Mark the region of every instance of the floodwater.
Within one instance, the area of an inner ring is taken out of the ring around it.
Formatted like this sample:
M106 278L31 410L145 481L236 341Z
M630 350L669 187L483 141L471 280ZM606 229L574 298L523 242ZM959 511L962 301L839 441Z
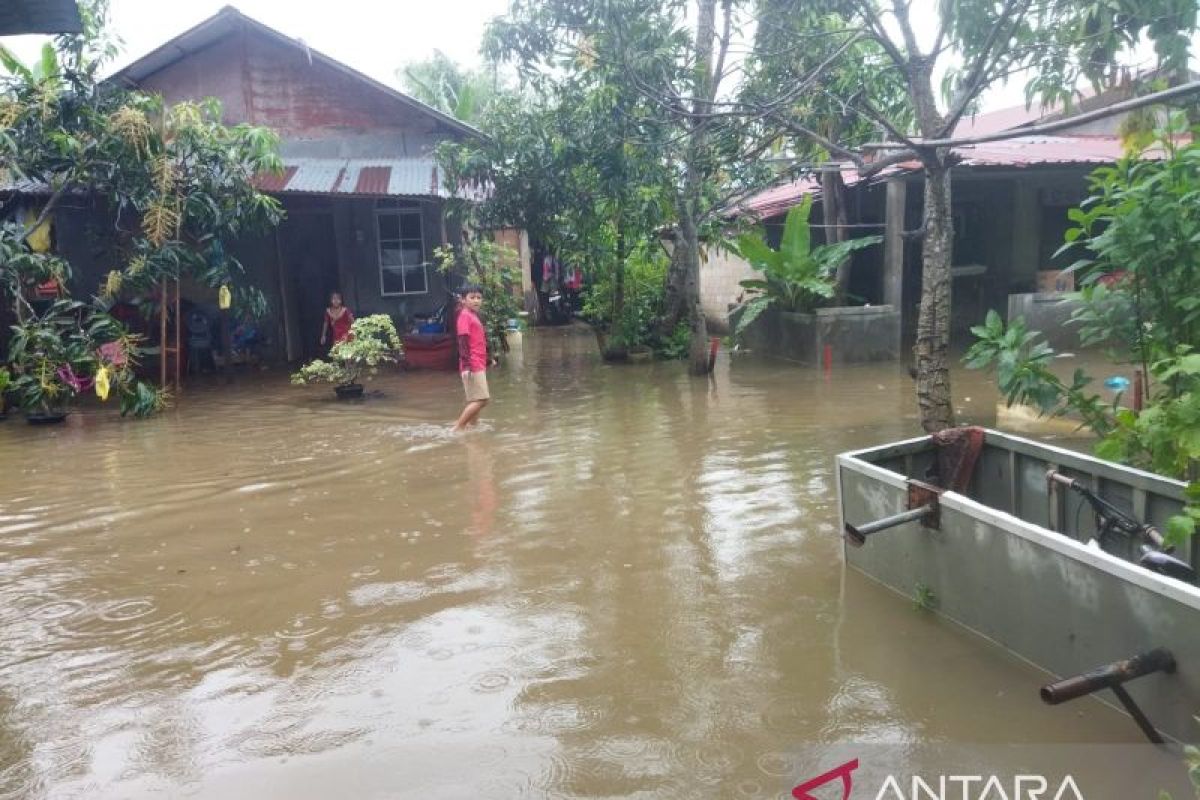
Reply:
M1139 740L1131 721L1092 701L1045 708L1035 691L1045 676L842 567L832 466L835 452L916 434L910 377L893 365L839 369L831 379L799 367L722 356L712 380L687 378L681 364L603 365L588 334L560 328L535 334L492 379L493 397L481 431L455 438L446 429L462 403L456 375L424 373L383 376L365 403L336 403L327 389L290 387L280 372L190 389L170 412L150 421L121 421L112 411L76 413L58 430L38 429L11 418L0 429L0 797L260 797L264 798L789 797L806 749L856 743L918 748L948 743L1131 743ZM995 391L975 374L956 385L966 418L991 423Z

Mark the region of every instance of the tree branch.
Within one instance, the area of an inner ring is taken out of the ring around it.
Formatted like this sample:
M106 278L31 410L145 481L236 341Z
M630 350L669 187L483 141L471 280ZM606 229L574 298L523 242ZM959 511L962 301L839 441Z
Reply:
M731 36L732 14L732 0L723 0L722 10L723 16L723 28L720 40L720 47L717 61L713 71L710 95L708 99L710 104L714 102L723 76L725 63L729 49Z
M1019 24L1032 0L1025 0L1023 9L1021 0L1007 0L1000 17L994 25L969 72L966 84L967 88L959 99L949 111L945 123L937 133L938 138L944 136L951 132L971 102L985 86L992 49L1002 37L1006 40L1011 39L1011 31L1006 33L1009 20L1016 16L1013 27Z

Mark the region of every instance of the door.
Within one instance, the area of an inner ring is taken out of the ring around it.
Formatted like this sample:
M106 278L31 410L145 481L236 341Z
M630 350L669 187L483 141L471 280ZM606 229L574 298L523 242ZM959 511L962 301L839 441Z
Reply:
M281 226L281 247L291 284L291 291L299 328L299 352L306 361L324 354L325 348L320 347L320 333L330 293L338 289L338 263L332 212L296 212L292 211Z

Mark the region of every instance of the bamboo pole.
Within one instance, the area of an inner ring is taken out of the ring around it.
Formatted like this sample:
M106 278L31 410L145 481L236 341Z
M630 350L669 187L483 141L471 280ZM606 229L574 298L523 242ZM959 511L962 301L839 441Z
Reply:
M174 389L177 395L181 390L181 335L182 331L181 308L181 283L177 278L175 284L174 313L175 317L174 324L174 352L175 358L174 367Z
M167 384L167 360L168 354L167 349L167 282L164 278L160 284L160 388L165 389Z

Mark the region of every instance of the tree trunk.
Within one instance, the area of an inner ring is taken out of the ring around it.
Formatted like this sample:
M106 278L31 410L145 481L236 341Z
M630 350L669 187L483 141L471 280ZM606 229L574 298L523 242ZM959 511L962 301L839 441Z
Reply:
M822 204L825 239L826 244L840 243L848 239L846 200L846 187L839 171L823 172L821 177L822 191ZM851 262L848 257L836 266L836 290L834 305L845 306L850 276Z
M705 157L708 150L707 120L698 118L690 124L683 193L679 207L680 244L685 247L680 259L684 280L683 304L690 325L689 370L693 375L705 375L709 373L707 325L700 304L700 267L698 230L702 207L704 182L708 176ZM695 99L692 108L697 115L710 112L716 83L720 77L713 74L713 50L716 39L716 0L698 0L695 48L694 85Z
M670 336L685 314L686 280L687 276L686 247L680 234L677 230L673 235L668 270L665 281L664 302L664 312L658 323L658 334L662 337Z
M626 253L625 230L623 221L618 213L616 243L616 262L615 266L612 311L610 326L610 333L618 328L625 307L625 267ZM603 354L605 360L619 361L628 358L628 343L614 344L613 339L610 334Z
M699 281L700 275L698 230L693 216L681 208L680 219L681 234L676 246L681 252L680 260L685 270L684 275L683 295L681 305L688 321L691 335L689 346L689 371L694 375L704 375L709 372L708 355L709 344L706 321L700 304Z
M928 158L925 171L923 260L922 267L922 287L915 348L917 393L921 425L925 431L931 433L953 426L954 418L950 380L949 352L951 312L951 274L953 231L950 172L941 155Z

